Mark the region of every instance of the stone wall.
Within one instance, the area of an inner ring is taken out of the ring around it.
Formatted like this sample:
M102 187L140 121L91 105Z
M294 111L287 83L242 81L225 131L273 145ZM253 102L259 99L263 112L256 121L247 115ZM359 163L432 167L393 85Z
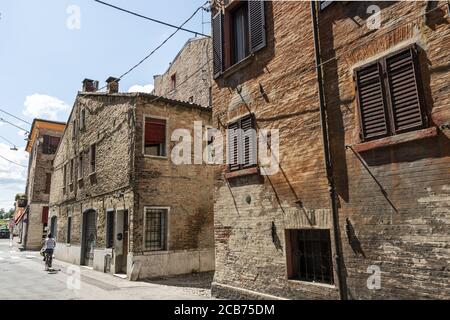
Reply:
M210 106L210 88L212 84L212 49L211 38L191 38L185 45L174 59L168 69L164 74L154 76L154 93L171 99L190 102L203 106ZM173 91L172 78L175 74L176 81L176 87Z

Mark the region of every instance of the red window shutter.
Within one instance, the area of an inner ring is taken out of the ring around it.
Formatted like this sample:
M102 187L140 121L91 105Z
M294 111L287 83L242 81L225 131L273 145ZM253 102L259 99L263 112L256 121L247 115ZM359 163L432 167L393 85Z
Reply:
M44 208L43 206L42 215L42 223L44 224L48 223L48 217L49 211L49 207L45 206Z
M154 144L164 144L166 140L166 121L162 119L156 119L146 118L145 123L145 145Z
M415 52L413 46L399 53L386 59L386 67L388 78L388 86L391 100L393 127L394 133L398 133L420 128L425 125L425 119L419 93L418 78L415 61Z
M389 132L388 118L386 110L386 103L385 103L383 86L381 65L377 62L369 66L361 68L360 70L356 71L356 85L362 133L362 139L367 140L374 139L387 136Z

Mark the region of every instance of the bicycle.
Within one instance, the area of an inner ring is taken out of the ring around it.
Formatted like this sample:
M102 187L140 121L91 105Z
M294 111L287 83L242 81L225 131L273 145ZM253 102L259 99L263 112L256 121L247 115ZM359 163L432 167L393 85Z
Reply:
M44 253L45 267L45 271L51 271L52 267L53 250L50 250L46 249Z

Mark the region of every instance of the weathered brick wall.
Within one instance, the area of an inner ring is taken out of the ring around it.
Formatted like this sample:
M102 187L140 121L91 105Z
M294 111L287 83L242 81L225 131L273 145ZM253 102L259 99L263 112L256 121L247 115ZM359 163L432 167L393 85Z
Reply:
M105 215L106 209L116 208L121 209L125 206L128 210L132 211L133 199L127 193L130 189L130 179L132 164L132 143L133 121L132 108L134 104L133 95L108 95L100 93L78 96L74 106L54 161L54 170L50 198L51 214L58 214L58 241L66 240L68 210L72 211L72 244L80 244L82 219L82 213L89 209L97 210L97 238L96 247L101 248L105 246ZM73 184L63 190L63 164L69 164L67 168L67 180L69 184L70 159L75 159L74 177ZM90 170L89 151L91 143L96 143L96 171L93 175ZM83 107L86 111L86 125L84 130L79 131L79 113ZM83 156L83 179L78 181L78 157L81 152ZM120 191L126 192L125 199L121 199L115 194ZM73 137L73 122L75 118L77 123L76 135Z
M156 158L143 155L143 115L167 118L168 141L174 129L186 129L190 131L193 138L194 121L201 121L203 127L211 124L211 110L193 105L171 103L170 105L163 101L151 101L155 98L151 96L142 96L139 101L136 111L135 160L135 213L131 218L132 237L130 246L135 254L139 254L146 250L143 248L144 206L155 206L170 207L168 233L169 250L183 250L213 248L213 209L212 205L213 191L213 167L205 164L191 165L175 165L171 160L171 151L177 142L169 142L167 150L167 158Z
M193 98L192 102L203 106L210 106L210 98L209 89L212 84L212 49L211 38L191 38L178 54L164 74L154 76L154 93L168 98L183 101L189 101L190 96ZM172 91L171 77L176 74L176 89Z
M240 71L218 78L213 88L213 122L215 127L222 129L231 120L248 113L247 108L236 90L237 86L242 86L241 94L255 116L259 127L279 129L280 141L280 171L275 175L263 178L256 175L225 180L224 175L226 168L222 167L216 174L214 202L215 223L216 267L214 291L216 295L230 297L229 291L219 285L225 285L254 291L279 297L312 299L317 298L337 298L337 290L332 286L322 286L287 280L285 229L318 228L332 229L328 192L324 165L319 111L316 84L316 76L313 66L314 54L309 2L266 2L266 19L267 47L256 54L251 62ZM261 95L259 83L267 94L266 99ZM272 222L276 228L276 236L272 239ZM235 297L243 295L235 290ZM250 204L246 201L250 196Z
M439 136L360 153L375 177L382 186L395 209L389 203L374 180L351 151L345 151L345 145L358 144L359 123L356 112L355 86L352 77L352 66L411 43L417 43L423 52L420 61L420 67L428 111L431 115L431 126L439 127L450 121L450 70L449 66L450 44L450 20L444 7L428 15L428 24L425 24L424 13L428 2L372 2L381 8L381 30L370 30L365 26L367 3L334 4L325 10L321 16L320 34L324 61L335 58L325 65L325 76L326 102L329 115L334 167L340 206L339 214L343 245L349 297L357 299L384 298L450 298L449 280L450 206L450 132L446 130L440 131ZM345 218L350 219L365 256L355 255L345 235ZM368 290L366 283L368 276L366 270L369 265L378 265L381 270L381 290ZM442 0L437 6L445 4Z

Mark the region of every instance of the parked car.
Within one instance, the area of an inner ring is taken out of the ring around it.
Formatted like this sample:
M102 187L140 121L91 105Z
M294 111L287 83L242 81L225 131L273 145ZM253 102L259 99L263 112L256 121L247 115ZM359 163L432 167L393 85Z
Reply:
M4 225L2 226L0 226L0 240L1 238L5 239L6 237L6 239L10 237L10 232L8 228L8 226Z

